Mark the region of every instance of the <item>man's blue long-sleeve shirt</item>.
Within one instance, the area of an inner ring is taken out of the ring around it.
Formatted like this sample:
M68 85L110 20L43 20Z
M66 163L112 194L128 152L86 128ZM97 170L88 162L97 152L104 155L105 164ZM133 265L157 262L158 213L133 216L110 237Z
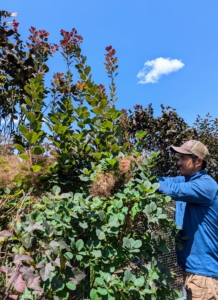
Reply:
M188 236L188 239L183 242L183 248L180 252L177 248L178 263L184 271L200 275L218 278L218 187L216 182L207 174L205 170L203 170L191 176L180 176L172 178L168 177L159 177L159 184L160 182L159 192L171 196L173 200L177 201L177 212L176 210L177 223L183 230L182 235Z

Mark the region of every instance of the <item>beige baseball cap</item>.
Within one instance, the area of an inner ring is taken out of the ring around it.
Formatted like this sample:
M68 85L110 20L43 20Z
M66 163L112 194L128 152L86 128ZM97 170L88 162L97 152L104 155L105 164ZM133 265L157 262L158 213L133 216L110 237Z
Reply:
M180 147L177 147L172 145L171 144L170 149L178 153L185 154L193 154L197 156L197 157L201 157L204 161L208 161L209 157L209 152L207 148L204 144L199 141L195 140L190 140L186 142Z

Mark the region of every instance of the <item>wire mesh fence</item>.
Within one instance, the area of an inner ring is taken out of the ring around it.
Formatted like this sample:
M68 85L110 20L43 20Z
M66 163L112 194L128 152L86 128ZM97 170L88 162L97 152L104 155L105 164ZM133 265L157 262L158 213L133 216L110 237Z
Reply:
M162 234L163 238L167 240L168 240L168 244L170 249L170 252L165 254L162 254L160 257L160 261L164 264L166 264L175 275L174 279L171 283L170 281L170 285L173 289L178 291L181 292L183 291L183 283L182 272L181 268L177 265L177 258L175 248L175 241L169 238L169 233L167 232L163 233ZM173 218L175 221L175 211L172 210L170 213L169 217ZM175 201L171 201L167 204L170 206L175 208Z

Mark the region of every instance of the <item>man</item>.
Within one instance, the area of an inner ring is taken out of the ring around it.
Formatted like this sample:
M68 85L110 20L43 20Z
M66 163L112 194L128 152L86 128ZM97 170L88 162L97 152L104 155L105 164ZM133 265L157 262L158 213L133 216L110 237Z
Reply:
M180 218L179 222L182 226L182 235L189 237L183 243L183 250L177 250L178 263L181 267L183 271L184 285L187 292L187 300L214 300L218 299L218 188L217 183L205 172L206 163L209 157L208 149L201 142L194 140L190 140L179 147L171 146L170 149L179 155L178 165L182 176L172 177L159 177L159 184L160 182L159 192L171 196L173 200L177 201L177 217L180 212L184 212Z

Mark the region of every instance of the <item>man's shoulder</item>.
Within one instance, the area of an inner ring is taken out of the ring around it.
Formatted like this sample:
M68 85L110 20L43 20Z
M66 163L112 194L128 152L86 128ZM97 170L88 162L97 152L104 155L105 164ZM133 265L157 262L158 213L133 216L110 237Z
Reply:
M210 180L211 182L215 182L213 183L217 185L217 183L212 176L208 174L204 169L203 171L198 172L200 173L200 176L199 177L203 179Z
M218 185L216 181L208 174L207 175L206 171L202 172L198 172L200 173L199 175L201 176L196 177L196 179L195 180L200 182L202 184L208 185L212 188L216 189L216 190L218 189Z

